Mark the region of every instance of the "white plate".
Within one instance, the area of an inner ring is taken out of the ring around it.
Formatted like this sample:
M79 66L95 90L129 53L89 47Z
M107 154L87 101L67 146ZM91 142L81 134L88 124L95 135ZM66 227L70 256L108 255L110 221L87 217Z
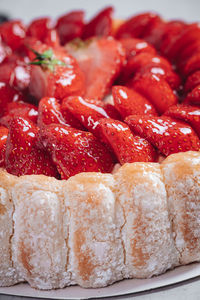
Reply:
M0 293L3 294L20 296L33 297L45 298L52 299L85 299L105 297L125 295L148 290L156 288L162 287L173 284L190 279L195 277L200 276L200 263L195 263L188 265L179 267L173 270L169 271L162 275L148 279L134 279L124 280L107 287L98 289L84 289L80 287L76 286L67 287L63 289L54 290L48 291L41 291L33 289L27 284L20 284L10 287L0 288Z

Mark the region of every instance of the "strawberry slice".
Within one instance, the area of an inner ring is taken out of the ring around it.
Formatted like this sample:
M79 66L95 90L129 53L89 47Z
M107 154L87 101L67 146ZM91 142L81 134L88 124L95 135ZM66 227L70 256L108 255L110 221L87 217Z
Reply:
M198 52L200 52L200 40L198 39L199 40L195 41L191 44L186 45L183 49L181 49L179 54L177 58L176 57L176 62L177 68L181 71L184 67L187 62L188 58L192 57L194 55Z
M126 118L126 122L134 133L139 135L147 140L159 150L162 154L167 156L173 153L189 151L200 151L200 141L198 137L192 128L187 124L183 122L178 121L166 116L159 117L141 116L133 116L133 115Z
M145 73L143 74L138 74L131 83L131 87L132 87L139 93L140 93L149 100L160 114L164 113L171 105L173 105L177 104L178 100L166 80L162 78L160 78L156 75L151 73Z
M187 104L196 105L200 105L200 85L197 85L191 92L187 94L186 98L184 99L184 103Z
M39 128L35 124L28 120L19 117L12 120L10 124L6 148L6 170L10 173L17 176L35 174L43 174L47 176L52 176L57 177L57 171L49 155L45 150L38 148L38 142L39 144L38 135Z
M6 127L2 126L0 126L0 167L5 167L5 158L6 144L8 133L8 129Z
M101 144L93 134L89 132L85 132L72 128L61 125L52 124L45 127L41 130L41 139L44 145L48 150L52 156L52 158L57 167L62 179L67 179L72 176L81 172L104 172L102 173L110 172L113 168L113 161L111 156L107 149Z
M7 128L14 117L21 117L29 120L35 123L37 123L38 112L37 107L31 104L22 102L10 102L12 103L8 103L5 109L3 117L0 118L0 124L6 126Z
M57 124L62 124L67 126L67 125L63 117L61 112L61 108L58 100L52 97L45 97L40 100L38 110L38 126L41 127L54 123Z
M186 93L191 91L198 85L200 85L200 70L197 71L188 76L184 86L184 90Z
M185 65L182 70L183 75L187 76L186 77L191 74L200 69L200 49L199 52L195 53L193 56L189 57Z
M24 99L23 95L18 91L16 89L12 88L7 84L3 82L0 82L0 116L2 116L6 110L8 103L12 102L16 102L23 101Z
M42 41L40 42L44 42L45 39L47 35L49 30L52 28L53 28L53 23L51 19L47 17L43 17L45 18L39 18L32 21L29 25L27 29L27 36L35 37L36 39Z
M19 20L15 20L6 22L0 24L0 35L2 38L3 42L5 42L12 50L16 50L20 48L22 45L26 34L26 30L24 24Z
M145 41L141 39L131 38L123 38L119 40L125 50L126 58L127 60L136 55L142 53L151 53L152 55L156 55L156 51L154 47Z
M187 123L192 127L199 137L200 137L200 108L198 107L181 104L180 105L172 106L165 112L165 115L170 117L174 119L178 119L186 122Z
M0 40L0 64L2 63L12 54L12 50L2 42L1 37Z
M82 37L81 36L83 31L84 25L84 11L80 10L76 10L78 11L73 11L60 17L57 21L56 27L55 27L58 33L61 43L61 45L65 45L68 42L76 38Z
M87 39L91 37L98 36L102 36L106 37L111 35L112 31L112 19L113 7L107 7L101 11L90 21L84 27L83 33L82 36L83 39Z
M32 61L30 64L32 65L31 72L31 79L29 87L30 93L38 99L48 96L53 97L60 99L72 95L83 95L85 90L85 80L84 76L75 60L69 55L65 49L61 47L57 48L52 48L45 44L38 42L36 44L34 39L29 39L29 48L31 48L31 51L29 51L29 56Z
M156 111L152 104L144 97L132 89L122 86L113 86L112 91L113 98L115 107L119 112L124 120L127 116L136 114L135 115L139 114L139 115L143 114L152 115L157 115Z
M99 122L99 127L103 138L105 143L110 145L119 161L122 166L125 163L129 163L141 161L147 162L150 161L155 161L157 156L154 148L144 139L138 136L134 136L127 125L124 123L116 120L110 119L101 119Z
M111 38L102 38L100 39L92 39L85 42L80 41L75 43L69 43L66 48L77 60L81 69L84 73L86 78L86 90L85 97L88 99L102 99L106 94L109 90L112 84L120 72L124 61L124 52L121 43Z

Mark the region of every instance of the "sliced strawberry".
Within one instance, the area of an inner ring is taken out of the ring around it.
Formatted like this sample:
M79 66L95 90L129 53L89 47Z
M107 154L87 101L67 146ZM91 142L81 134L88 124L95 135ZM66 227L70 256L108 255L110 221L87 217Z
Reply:
M128 116L134 114L138 115L137 114L141 115L142 114L153 115L157 115L156 111L152 104L144 97L132 89L122 86L113 86L112 91L113 98L115 106L120 113L123 119Z
M156 15L152 13L143 13L145 14L140 14L132 17L130 18L119 27L116 33L116 38L124 38L131 37L140 38L147 32L148 28L150 28L153 21L154 23L155 19L160 19L159 16Z
M64 98L61 105L60 110L61 108L61 113L65 121L65 123L69 124L72 127L76 129L83 130L84 132L85 128L81 122L76 118L75 117L69 110L67 105L67 101L68 97L66 98Z
M40 42L44 42L46 37L47 37L48 32L53 28L53 23L51 19L47 17L43 17L45 18L41 18L33 20L29 25L27 29L27 36L31 36L37 38L35 39L42 41Z
M180 105L172 106L165 112L165 115L170 117L174 119L178 119L186 122L187 123L192 127L199 137L200 137L200 108L198 107L181 104Z
M67 126L67 125L61 113L61 110L60 105L58 100L52 97L45 97L40 100L38 110L38 125L39 127L43 127L44 125L48 125L53 123L58 124L62 124Z
M1 37L0 39L0 64L3 63L12 53L12 49L11 51L10 47L6 46L1 40Z
M114 81L119 74L121 70L124 60L124 52L120 43L120 42L110 38L102 38L100 39L94 39L86 41L85 43L79 41L79 45L70 43L67 45L67 49L77 60L81 69L84 73L86 78L86 92L85 97L89 99L102 99L106 94Z
M193 56L189 57L189 58L186 63L182 70L183 75L187 76L195 72L196 71L200 70L200 51L196 53Z
M0 167L5 167L5 156L6 144L8 133L8 129L6 127L2 126L0 126Z
M157 75L149 73L145 73L143 74L138 74L138 76L135 76L134 80L132 81L131 85L136 91L140 93L149 100L160 114L164 113L170 106L175 104L179 101L175 95L167 82L163 79L158 77Z
M156 55L156 51L154 47L153 46L149 44L145 41L141 39L131 38L123 38L119 40L121 43L124 49L125 49L126 57L127 60L132 57L140 53L151 53L152 55Z
M0 115L1 117L4 113L7 107L8 103L12 102L16 102L23 101L24 99L23 95L18 91L16 89L12 88L7 84L3 82L0 82Z
M197 85L200 85L200 70L199 70L195 72L188 76L188 77L184 86L184 90L185 92L189 92L193 90Z
M45 36L44 43L45 43L50 46L53 47L59 47L60 45L60 41L57 31L54 29L50 29L47 33L46 38Z
M6 148L6 170L10 173L18 176L28 174L26 175L35 174L44 174L44 175L57 177L57 171L49 155L45 150L38 148L37 144L39 143L38 138L38 128L35 124L28 120L19 117L12 120L10 124L9 131Z
M199 40L195 41L191 44L186 45L185 47L181 49L179 54L177 58L176 57L176 62L177 68L181 71L184 67L187 62L187 60L198 52L200 52L200 40L198 39Z
M73 11L69 13L62 16L57 20L56 29L60 38L61 44L64 45L68 42L76 38L82 37L81 36L83 31L84 25L84 11L80 10L76 10L78 11Z
M103 138L106 143L110 144L110 145L118 159L121 165L128 163L140 161L148 162L149 161L155 161L156 157L156 153L154 148L145 140L138 136L134 136L131 132L128 126L124 123L116 120L110 119L101 119L99 122L99 127Z
M126 118L126 122L134 133L139 135L147 140L159 150L163 154L167 156L173 153L189 151L200 151L200 141L198 137L192 128L187 124L183 122L175 120L169 117L165 116L160 117L140 116L133 116L133 115Z
M10 102L12 103L8 103L4 111L4 113L3 117L0 118L0 124L6 126L7 128L14 117L21 117L29 120L35 123L37 123L38 112L37 107L31 104L22 102Z
M16 50L20 48L22 44L26 34L26 30L25 27L22 22L18 20L13 20L15 21L10 21L0 24L0 36L2 36L2 40L13 50Z
M196 105L200 105L200 85L197 85L191 92L187 94L186 98L184 99L184 103L187 104Z
M44 127L41 131L41 139L44 145L52 155L52 158L57 167L62 179L66 179L78 173L83 172L110 172L113 168L113 161L111 156L107 149L101 144L93 134L89 132L85 132L62 125L51 124L51 125Z
M160 47L161 41L162 41L162 37L165 31L166 22L160 18L158 17L159 18L155 18L150 24L145 32L142 37L146 41L151 44L157 49L161 48Z
M101 11L91 20L84 26L84 28L82 36L83 39L87 39L91 37L98 36L102 36L106 37L111 35L112 31L112 19L113 7L107 7Z

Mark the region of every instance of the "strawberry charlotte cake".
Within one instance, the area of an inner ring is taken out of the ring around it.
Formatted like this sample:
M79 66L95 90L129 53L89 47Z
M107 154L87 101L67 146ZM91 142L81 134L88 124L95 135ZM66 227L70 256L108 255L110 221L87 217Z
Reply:
M53 21L47 17L36 19L26 26L19 19L0 23L0 258L0 286L8 286L27 281L32 287L40 289L54 289L76 284L85 287L102 287L125 278L148 278L162 273L171 268L200 260L200 23L189 24L182 21L165 21L157 14L143 13L122 21L112 19L113 7L107 7L87 23L82 10L70 12Z

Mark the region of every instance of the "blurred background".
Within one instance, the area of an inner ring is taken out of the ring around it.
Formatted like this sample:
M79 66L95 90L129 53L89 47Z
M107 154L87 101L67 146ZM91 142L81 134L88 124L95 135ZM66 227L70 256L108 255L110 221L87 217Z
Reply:
M103 0L35 0L0 0L0 12L7 14L11 17L16 18L22 18L26 22L35 17L42 16L49 16L56 17L68 11L75 9L85 9L87 13L87 19L96 13L100 9L106 6L113 5L115 8L115 16L118 18L124 18L142 11L154 11L160 13L164 18L171 19L183 19L186 21L200 21L200 0L109 0L111 1Z

